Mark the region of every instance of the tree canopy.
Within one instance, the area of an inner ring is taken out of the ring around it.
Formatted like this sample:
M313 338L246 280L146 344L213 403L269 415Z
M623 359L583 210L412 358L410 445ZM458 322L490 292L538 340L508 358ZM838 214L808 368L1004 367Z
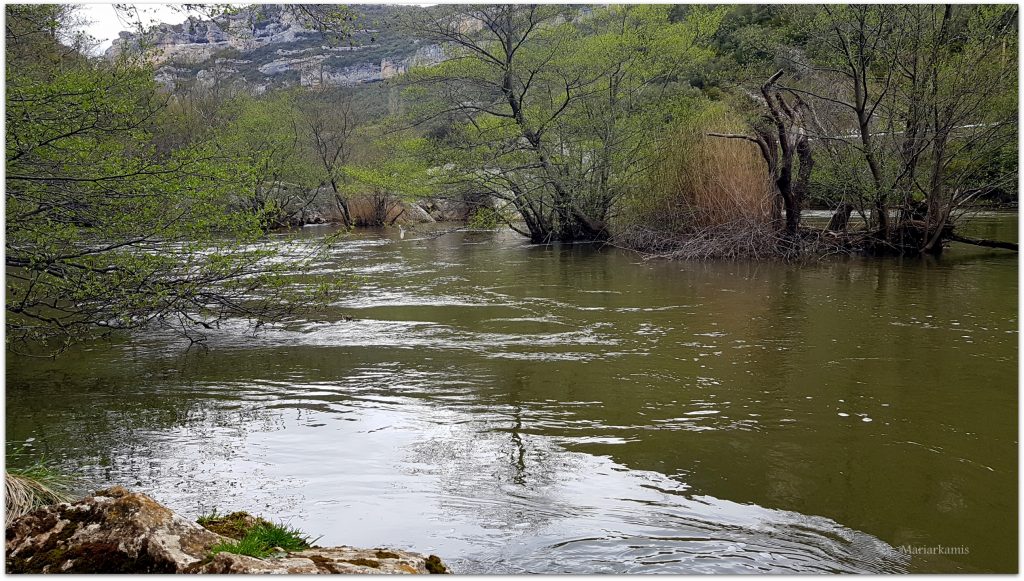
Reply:
M170 326L193 339L225 318L242 317L257 325L281 318L314 298L280 284L286 270L301 269L301 264L285 265L268 260L274 253L258 244L275 209L272 205L245 212L234 200L238 191L252 180L251 173L267 164L265 158L246 163L223 152L219 142L203 140L160 151L152 139L154 128L167 120L167 97L157 90L151 70L126 60L111 63L88 59L62 44L60 35L73 13L72 7L57 5L9 5L7 10L6 189L7 343L52 352L84 337L107 330L137 328L154 322Z

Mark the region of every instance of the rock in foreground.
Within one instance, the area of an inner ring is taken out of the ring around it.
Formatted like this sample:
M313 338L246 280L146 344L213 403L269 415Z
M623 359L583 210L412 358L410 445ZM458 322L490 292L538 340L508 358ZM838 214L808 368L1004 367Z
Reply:
M231 540L178 515L146 495L114 487L73 503L56 504L36 510L13 521L6 531L6 565L8 573L340 573L446 573L447 569L438 557L389 549L360 549L348 547L312 548L294 552L282 551L273 558L262 559L222 552L212 556L211 547Z
M266 573L313 574L403 574L448 573L438 557L400 551L373 549L360 549L348 547L306 549L273 559L263 559L227 553L219 553L211 560L201 565L195 572L206 573L242 573L247 574Z

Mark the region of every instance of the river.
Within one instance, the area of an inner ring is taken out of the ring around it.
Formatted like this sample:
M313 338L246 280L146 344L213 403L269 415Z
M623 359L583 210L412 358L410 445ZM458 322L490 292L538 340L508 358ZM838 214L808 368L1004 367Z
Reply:
M320 537L320 545L392 546L439 554L459 573L728 572L1015 572L1017 568L1017 254L956 244L938 260L839 260L809 265L645 261L628 252L579 246L530 246L512 232L459 232L436 236L421 226L400 238L397 231L362 231L341 240L318 270L351 282L339 300L315 317L253 336L224 329L199 350L157 331L77 347L55 361L6 356L6 450L50 458L94 488L118 483L149 494L184 515L243 509L288 522ZM1017 215L990 214L974 219L975 235L1017 240ZM299 252L331 230L306 227L298 239L278 241L287 252ZM953 547L952 554L907 554L906 548Z

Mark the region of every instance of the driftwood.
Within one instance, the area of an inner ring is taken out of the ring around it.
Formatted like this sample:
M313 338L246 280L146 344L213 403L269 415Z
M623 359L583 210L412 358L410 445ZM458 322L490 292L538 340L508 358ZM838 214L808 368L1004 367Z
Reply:
M1015 251L1018 251L1018 244L1016 243L995 240L970 238L954 234L952 234L947 237L953 241L984 247L999 248Z

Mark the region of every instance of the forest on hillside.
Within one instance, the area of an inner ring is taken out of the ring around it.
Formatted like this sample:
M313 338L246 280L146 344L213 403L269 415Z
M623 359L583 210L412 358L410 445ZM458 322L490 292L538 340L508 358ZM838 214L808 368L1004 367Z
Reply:
M6 10L6 241L8 341L65 345L78 336L163 322L189 333L230 317L275 321L329 297L339 283L310 276L299 285L285 283L277 251L261 246L265 233L306 223L311 208L324 208L345 227L394 225L405 203L446 203L474 228L509 227L535 243L599 242L671 258L789 260L848 254L937 255L950 240L1016 250L1015 241L974 239L957 229L975 208L1016 206L1018 191L1018 8L1014 5L617 5L603 6L511 5L409 7L393 11L381 25L395 33L442 46L444 59L366 87L287 87L258 93L226 84L167 88L156 81L143 44L112 59L90 56L72 5L7 5ZM303 6L291 8L331 42L350 42L358 20L345 6ZM828 209L832 218L815 222L803 217L807 208ZM288 258L289 269L311 256Z

